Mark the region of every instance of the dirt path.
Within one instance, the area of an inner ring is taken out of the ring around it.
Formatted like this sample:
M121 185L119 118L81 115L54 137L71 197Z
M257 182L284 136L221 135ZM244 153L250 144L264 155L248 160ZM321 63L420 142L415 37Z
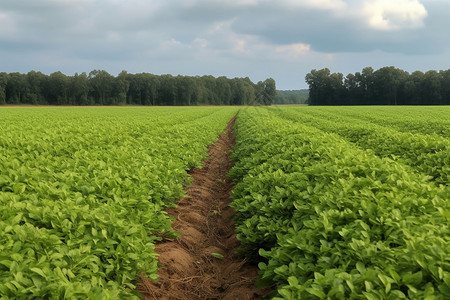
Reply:
M171 241L165 241L156 245L156 253L160 254L159 260L163 267L159 270L160 279L156 282L147 279L141 280L137 290L147 299L187 299L191 300L202 299L260 299L262 295L267 295L270 290L258 288L254 286L257 275L257 268L246 264L244 260L233 255L240 244L236 238L232 217L234 210L227 205L231 202L230 195L233 185L226 176L232 165L230 154L235 142L232 130L235 119L234 117L227 126L226 134L221 135L216 143L208 149L209 159L204 162L202 169L195 169L190 173L194 180L186 191L189 198L181 198L176 209L172 209L168 212L177 218L172 226L182 234L178 239ZM211 253L223 255L222 259L214 257Z

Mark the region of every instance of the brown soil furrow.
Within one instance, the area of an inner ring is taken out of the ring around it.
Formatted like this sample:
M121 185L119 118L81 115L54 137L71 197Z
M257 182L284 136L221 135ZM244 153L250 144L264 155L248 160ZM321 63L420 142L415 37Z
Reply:
M208 151L209 159L204 162L202 169L194 169L190 173L194 180L192 184L186 189L186 194L190 197L184 197L179 200L177 208L168 210L168 213L176 217L172 227L181 233L180 237L175 240L168 239L156 245L155 252L159 254L159 261L161 265L159 272L160 279L155 282L145 278L141 278L137 290L143 295L143 299L187 299L191 300L202 299L258 299L268 294L269 290L255 287L255 283L258 271L256 267L245 263L245 259L240 258L234 254L239 246L232 219L235 210L228 206L231 201L230 196L233 186L232 182L226 176L232 165L230 154L235 142L233 134L233 128L235 117L227 124L226 133L220 136L218 141L209 147ZM212 253L223 255L222 259L214 257Z

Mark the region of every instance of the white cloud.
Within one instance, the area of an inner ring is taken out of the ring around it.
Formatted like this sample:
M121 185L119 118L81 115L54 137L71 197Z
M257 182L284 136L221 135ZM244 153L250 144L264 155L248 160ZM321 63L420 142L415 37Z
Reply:
M16 34L17 28L16 23L13 17L9 14L0 12L0 25L1 23L0 30L0 37L12 37Z
M441 59L432 59L439 68L448 68L450 42L443 37L449 24L450 1L445 0L196 0L27 0L0 0L0 64L5 71L28 71L32 69L53 72L59 69L68 73L87 71L102 68L116 73L126 69L132 72L140 72L231 75L235 76L255 76L259 80L265 77L283 78L287 82L304 82L301 73L313 68L334 67L336 71L356 71L376 62L375 58L365 61L367 57L378 57L381 64L394 64L394 58L416 56L409 61L412 68L422 61L418 58L428 54L426 60L431 60L433 53ZM358 54L359 62L352 62L352 57ZM347 65L358 65L351 69ZM343 62L343 56L349 59Z
M217 34L225 32L229 32L231 31L230 27L232 26L235 21L235 18L233 18L233 19L225 21L219 22L215 22L207 32L210 34Z
M238 5L245 6L255 6L259 4L259 3L264 1L259 0L238 0L240 1L236 1L234 2Z
M368 24L371 28L381 30L417 29L424 26L424 20L428 14L423 4L416 0L398 0L394 1L390 0L371 0L365 2L362 13L367 19Z
M207 48L209 44L207 39L202 38L196 38L193 42L193 44L198 46L200 48Z
M175 46L176 47L181 46L182 44L181 42L173 38L172 38L169 40L164 41L163 40L162 45L164 49L170 48Z
M310 52L310 50L311 46L309 44L297 43L296 44L284 45L276 47L275 48L275 52L279 53L291 59L297 59Z
M106 40L109 42L116 43L121 41L122 40L121 36L118 32L112 31L106 33Z
M317 9L322 10L339 10L344 9L347 5L344 1L340 0L286 0L281 0L281 3L287 4L288 6L297 7L301 7Z
M386 30L415 29L424 26L424 20L428 14L427 10L419 0L347 0L347 2L340 0L281 0L278 2L288 8L297 9L305 8L320 11L329 10L336 16L342 19L362 19L371 28L377 30Z

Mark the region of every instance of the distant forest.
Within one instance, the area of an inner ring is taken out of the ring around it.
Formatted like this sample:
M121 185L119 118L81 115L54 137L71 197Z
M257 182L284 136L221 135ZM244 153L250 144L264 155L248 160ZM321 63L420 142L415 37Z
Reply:
M444 71L429 71L425 73L418 71L410 73L394 67L384 67L375 71L370 67L366 67L360 72L353 74L349 74L344 78L343 73L331 73L329 69L313 70L307 74L305 79L309 86L310 95L308 102L311 105L450 105L450 70Z
M155 75L148 73L130 74L123 70L118 76L114 76L103 70L93 70L89 74L83 73L70 76L57 72L47 75L40 72L32 71L26 74L18 73L0 73L0 104L67 105L272 105L276 94L276 88L275 79L269 78L255 84L248 78L233 78L206 76L189 76Z
M277 92L274 100L274 104L306 104L309 96L309 90L307 89L303 89L301 90L277 90Z

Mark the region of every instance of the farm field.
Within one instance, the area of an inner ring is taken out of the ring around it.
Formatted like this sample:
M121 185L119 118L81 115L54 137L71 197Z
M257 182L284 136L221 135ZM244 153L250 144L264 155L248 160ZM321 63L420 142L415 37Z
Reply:
M183 187L191 182L186 170L200 166L208 145L214 142L238 109L233 107L213 108L4 108L0 110L0 293L5 299L49 298L54 299L123 299L132 296L139 270L152 279L156 278L157 264L154 244L162 235L173 236L170 217L162 209L172 206L183 194Z
M235 165L229 174L237 184L233 192L237 235L245 253L252 257L260 255L260 284L275 285L274 299L450 299L450 215L449 162L450 152L448 136L449 107L424 108L418 107L393 108L379 107L277 107L272 108L251 108L241 112L235 126L237 143L234 152ZM416 126L409 132L407 128L416 121L424 127Z
M136 286L140 271L153 280L158 279L155 244L164 238L173 239L179 234L171 228L172 217L163 210L175 207L175 202L183 196L192 179L186 171L202 165L208 146L214 143L237 112L234 129L235 145L232 154L234 165L228 175L236 183L231 196L237 237L241 244L240 252L260 267L259 284L272 287L271 299L450 299L450 139L450 107L284 107L128 107L76 108L36 107L0 108L0 295L8 299L50 298L55 299L111 299L136 298ZM225 265L228 258L216 253ZM226 184L221 176L217 183Z

